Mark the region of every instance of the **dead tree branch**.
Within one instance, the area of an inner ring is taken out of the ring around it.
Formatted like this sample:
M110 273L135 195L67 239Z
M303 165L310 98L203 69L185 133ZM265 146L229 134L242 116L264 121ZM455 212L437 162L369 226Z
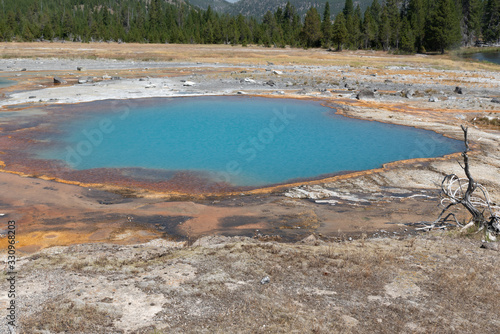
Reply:
M469 152L468 129L463 126L465 149L462 154L464 165L460 164L465 173L466 178L460 178L455 174L446 175L443 180L441 186L442 197L441 202L443 209L438 217L432 224L428 225L420 229L429 230L435 228L444 228L452 216L457 226L462 226L453 213L449 213L449 210L456 205L460 204L465 207L472 216L470 221L465 227L476 225L480 229L485 229L496 234L500 234L500 207L492 203L486 188L474 180L470 172L468 152Z

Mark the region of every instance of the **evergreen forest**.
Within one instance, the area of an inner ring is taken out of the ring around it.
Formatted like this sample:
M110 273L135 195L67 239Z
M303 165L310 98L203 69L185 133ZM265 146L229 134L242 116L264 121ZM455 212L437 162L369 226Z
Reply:
M0 11L0 41L23 41L60 40L85 42L98 41L112 42L218 44L246 45L251 44L279 47L320 47L336 49L378 49L404 53L427 52L443 52L447 49L484 43L498 43L500 38L500 0L374 0L364 12L350 0L346 0L342 11L333 16L328 1L321 12L312 6L302 18L289 2L274 12L269 11L261 18L228 15L216 12L209 7L203 10L184 2L155 0L2 0Z

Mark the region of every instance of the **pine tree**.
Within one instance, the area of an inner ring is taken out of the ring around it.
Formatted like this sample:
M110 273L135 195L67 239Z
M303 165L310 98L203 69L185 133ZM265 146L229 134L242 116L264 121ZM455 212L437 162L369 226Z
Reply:
M346 42L348 35L347 29L345 24L345 20L343 12L340 12L336 17L333 26L333 34L332 39L335 44L337 44L337 50L341 52L343 44Z
M412 53L416 52L415 51L415 37L414 32L409 21L408 20L406 16L402 18L401 31L401 40L399 49L405 52Z
M384 7L381 15L379 29L379 36L380 42L382 46L385 51L389 50L390 46L390 42L391 36L392 35L390 22L389 17L387 11L387 7Z
M436 8L431 13L430 18L426 26L426 38L428 49L439 51L443 54L445 49L457 46L461 40L460 23L457 14L456 6L454 0L437 0Z
M321 21L320 16L315 7L311 7L307 12L305 17L303 29L302 33L303 37L304 44L308 47L316 47L320 46L321 38L322 37L321 30Z
M324 47L329 47L332 39L332 28L331 19L330 6L328 0L325 5L325 7L323 15L323 20L321 25L322 39L322 43Z
M471 45L478 40L481 35L481 26L482 4L482 0L463 0L462 4L463 16L464 21L466 30L465 34L466 36L466 44Z
M414 34L415 40L415 46L418 52L422 53L425 52L424 43L425 33L425 29L427 12L426 7L423 0L410 0L408 7L408 19Z
M371 12L368 8L365 12L363 23L362 34L363 32L363 46L366 50L370 45L372 45L376 38L377 34L377 30L376 23L371 14Z
M500 38L500 0L487 0L484 13L485 13L484 17L483 26L483 33L485 42L497 42Z
M353 1L351 0L346 0L345 3L344 9L343 10L344 18L346 19L349 15L353 15L354 11Z

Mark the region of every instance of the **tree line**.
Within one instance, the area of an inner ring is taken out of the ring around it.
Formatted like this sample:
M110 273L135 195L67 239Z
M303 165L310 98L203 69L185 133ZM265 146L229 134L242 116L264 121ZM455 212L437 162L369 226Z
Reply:
M289 3L273 12L269 11L260 19L238 15L220 14L209 8L204 10L182 3L172 3L162 0L137 1L133 0L2 0L0 11L0 41L64 40L85 42L96 41L155 43L181 43L246 45L251 44L281 47L320 47L342 49L382 49L409 53L431 51L440 51L462 45L472 45L477 42L496 43L500 38L500 0L380 0L376 0L362 13L359 5L354 7L352 0L346 0L343 10L333 17L328 1L321 16L315 7L311 7L302 20L294 7Z

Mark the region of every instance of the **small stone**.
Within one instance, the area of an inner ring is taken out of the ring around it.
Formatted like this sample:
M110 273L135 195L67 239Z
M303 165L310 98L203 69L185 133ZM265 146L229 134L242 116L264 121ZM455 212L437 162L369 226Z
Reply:
M183 86L194 86L195 84L194 82L190 81L185 81L183 84Z
M118 76L115 76L111 77L111 80L121 80L122 78Z
M79 66L77 67L77 71L82 71L85 69L83 67Z
M490 101L493 103L497 103L500 104L500 99L496 98L494 98Z
M435 97L430 97L428 101L431 102L439 102L439 99Z
M456 94L463 94L463 92L462 88L457 86L454 91Z
M283 72L278 70L273 70L272 73L276 75L280 75L284 73Z
M411 99L414 95L415 93L413 89L404 89L401 93L402 96L406 98Z
M62 84L67 83L67 82L59 77L55 76L53 79L54 84Z
M496 251L500 251L498 243L492 242L483 242L480 248Z
M260 282L262 285L270 283L270 279L269 276L267 276L263 278Z
M243 91L238 91L237 94L240 95L244 95L247 93Z
M29 99L33 99L37 97L35 96L29 96Z
M21 71L26 71L27 69L26 68L22 68Z
M275 82L272 80L270 80L265 83L270 86L275 86Z

